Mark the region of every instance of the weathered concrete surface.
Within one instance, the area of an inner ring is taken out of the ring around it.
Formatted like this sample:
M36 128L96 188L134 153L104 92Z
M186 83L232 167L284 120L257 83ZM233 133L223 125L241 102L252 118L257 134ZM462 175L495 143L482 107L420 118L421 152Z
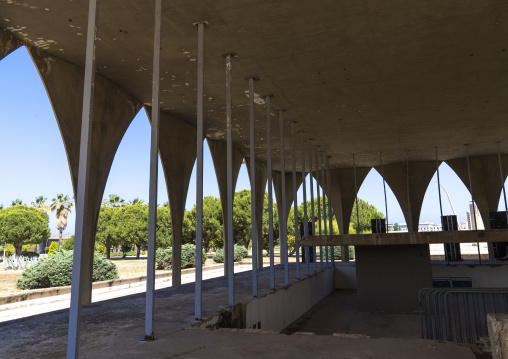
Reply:
M185 206L191 174L196 158L197 142L196 128L185 121L161 112L159 127L159 153L166 183L170 207L172 234L173 274L173 285L181 285L181 256L182 234L183 218L185 210ZM146 107L148 116L151 112Z
M366 245L373 246L381 246L442 243L464 243L487 242L506 242L508 235L508 230L483 230L479 231L447 231L425 232L382 233L362 234L347 235L310 236L305 237L301 242L301 246L330 246L347 245L362 246Z
M276 202L278 212L279 224L279 230L283 225L287 224L287 220L294 200L293 195L293 187L292 172L285 172L286 206L286 212L287 210L285 221L283 221L282 210L282 177L280 172L276 172L274 171L272 175L273 180L273 184ZM297 191L300 186L302 182L302 177L301 172L297 172L296 177ZM295 229L288 229L288 234L292 233Z
M0 60L2 59L15 50L21 46L22 44L17 38L7 32L3 30L0 30Z
M257 246L257 262L258 267L262 267L263 259L263 239L262 232L264 205L265 194L266 192L267 176L268 176L266 163L255 161L255 186L256 214ZM251 178L250 159L246 158L247 169L248 171L249 179Z
M487 314L487 323L492 352L492 359L504 359L508 358L508 314Z
M354 339L326 336L292 336L256 331L249 332L225 329L213 331L183 329L192 325L194 284L188 284L156 291L155 331L157 340L150 342L141 341L144 331L144 309L145 297L143 293L122 298L93 304L83 307L82 318L83 323L80 350L80 358L169 358L173 357L196 358L271 358L292 357L296 358L321 357L373 359L395 358L434 359L457 358L474 359L472 352L466 347L432 341L395 339ZM55 312L0 324L2 335L2 355L11 358L37 357L42 358L59 358L65 356L66 348L68 311L62 310ZM204 317L211 317L227 303L227 277L203 281ZM237 302L251 301L251 272L235 274ZM260 296L269 293L269 272L267 267L260 271ZM276 266L276 283L283 283L284 266ZM294 283L294 265L291 265L291 283ZM277 290L285 290L278 284Z
M209 147L216 174L220 196L223 222L223 233L224 253L228 253L228 242L227 227L228 223L227 212L227 144L224 142L207 138L207 142ZM243 155L233 148L232 155L232 177L233 199L234 201L234 195L239 172L243 161ZM224 266L224 274L227 275L228 263L226 260Z
M493 263L493 261L483 260L481 265L479 265L477 259L474 264L468 263L453 262L448 265L444 260L443 263L432 262L432 273L433 277L468 277L472 279L473 288L508 288L508 262L504 261L498 261L497 263Z
M89 303L91 299L91 278L96 226L105 186L114 157L125 132L133 119L141 107L139 102L109 80L97 74L95 78L94 93L90 167L89 196L86 200L88 209L85 220L85 235L83 249L86 253L84 260L84 267L89 269L82 271L82 282L84 280L83 303ZM62 137L68 160L75 199L77 193L83 97L84 69L58 58L47 54L35 48L29 47L29 52L40 75L49 97Z
M359 311L364 312L371 312L410 313L418 310L418 291L422 288L432 287L432 275L429 249L428 245L417 245L379 246L355 246L357 290Z

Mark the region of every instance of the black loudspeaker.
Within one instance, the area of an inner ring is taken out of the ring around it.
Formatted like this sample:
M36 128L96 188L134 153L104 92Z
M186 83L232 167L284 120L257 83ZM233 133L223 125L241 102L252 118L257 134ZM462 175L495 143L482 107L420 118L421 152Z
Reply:
M490 221L491 229L508 229L508 224L506 215L506 211L500 211L498 212L489 212ZM492 242L493 249L494 259L507 259L508 253L508 242Z
M460 261L461 259L460 243L445 243L444 245L445 257L447 261ZM442 222L442 231L458 231L458 225L457 216L453 215L449 216L442 216L441 220Z
M372 233L386 233L386 225L384 217L383 219L371 219L371 223Z

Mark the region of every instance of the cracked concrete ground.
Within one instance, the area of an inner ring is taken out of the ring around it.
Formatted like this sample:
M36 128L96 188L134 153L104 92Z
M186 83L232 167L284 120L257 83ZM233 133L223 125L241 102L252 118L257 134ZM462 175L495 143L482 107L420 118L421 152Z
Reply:
M448 343L416 339L384 338L369 339L365 338L356 339L336 337L327 335L288 335L252 330L223 329L213 331L209 330L185 329L193 323L194 295L194 284L188 284L178 287L161 289L156 292L155 335L157 339L152 342L140 341L144 334L144 315L145 295L142 293L91 304L82 308L82 325L80 347L80 358L137 358L145 356L151 358L246 358L306 358L310 356L317 358L331 357L338 358L437 358L476 358L469 348ZM55 358L64 357L66 353L68 310L59 311L6 322L0 324L2 336L0 357L17 358L35 357L40 358ZM227 277L203 281L203 318L210 317L227 304ZM251 300L251 272L235 274L236 303ZM260 296L268 293L269 269L260 270L259 280ZM283 283L284 267L280 265L276 267L276 283ZM295 283L294 264L290 273L291 283Z

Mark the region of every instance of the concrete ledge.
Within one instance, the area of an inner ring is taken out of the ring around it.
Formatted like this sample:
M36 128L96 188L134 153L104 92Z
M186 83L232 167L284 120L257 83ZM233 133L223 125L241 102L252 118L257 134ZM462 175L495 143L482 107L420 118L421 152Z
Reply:
M492 352L492 359L504 359L508 358L508 314L487 314L487 323Z
M418 244L453 243L495 242L508 242L508 229L501 230L463 231L416 232L392 233L381 233L350 235L308 236L301 241L301 246L305 247L316 246L339 246L352 245L356 246L369 245L413 245Z
M36 299L44 298L54 296L70 294L71 292L71 286L62 286L60 287L56 287L30 290L6 295L0 295L0 305L13 303ZM98 282L94 282L92 285L92 290L125 285L129 285L139 283L146 281L146 276L133 276L135 277L130 277ZM155 274L155 279L167 278L172 276L172 271L162 271ZM203 267L203 271L209 271L223 268L223 264L217 264ZM190 274L195 273L195 268L190 268L182 270L182 274ZM251 263L249 262L243 261L241 262L236 262L234 266L238 266L242 264Z

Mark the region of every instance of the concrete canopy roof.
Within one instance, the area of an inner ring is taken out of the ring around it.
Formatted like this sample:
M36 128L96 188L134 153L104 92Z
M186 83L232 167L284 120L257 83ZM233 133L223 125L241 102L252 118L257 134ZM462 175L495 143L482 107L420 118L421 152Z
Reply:
M434 147L439 147L440 159L464 157L464 143L471 144L470 153L474 155L496 153L495 142L507 140L508 83L508 2L499 0L454 2L437 0L424 2L327 0L277 2L264 0L252 1L224 0L220 1L177 0L163 2L163 20L161 78L161 111L195 124L197 32L192 23L205 20L211 24L205 31L205 134L212 139L225 139L225 53L233 52L239 55L233 61L233 93L234 143L243 154L248 154L248 76L260 76L254 90L261 98L255 108L258 156L265 159L265 109L262 98L272 93L274 157L278 157L279 140L277 110L286 108L285 121L297 121L296 130L305 132L331 159L331 167L351 167L351 154L357 154L357 166L379 165L379 151L383 152L385 163L405 161L407 149L411 160L434 160ZM153 42L153 2L144 0L100 0L96 48L97 72L106 77L145 104L150 104ZM0 2L0 28L28 44L66 61L83 66L86 35L88 1L36 0L4 1ZM290 149L289 124L286 128L286 152ZM502 145L502 151L508 150L508 145Z

